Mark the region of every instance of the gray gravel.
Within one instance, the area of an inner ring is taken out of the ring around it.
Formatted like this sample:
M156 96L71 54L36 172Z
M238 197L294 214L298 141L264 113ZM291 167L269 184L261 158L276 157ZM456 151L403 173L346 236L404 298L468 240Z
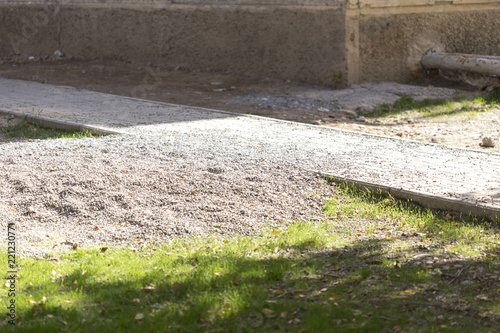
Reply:
M331 112L334 113L341 109L355 111L359 113L368 112L378 105L385 103L392 103L403 96L410 96L418 101L428 98L449 98L461 95L478 93L446 88L416 86L401 84L390 82L381 82L379 83L366 83L355 85L347 89L335 90L318 87L312 87L301 85L292 90L290 94L253 92L248 94L231 98L227 102L238 104L249 104L256 105L262 108L273 109L301 110Z
M137 246L142 243L164 241L174 235L249 234L261 230L264 225L269 225L321 216L321 209L333 189L311 173L303 172L290 163L258 146L246 150L245 154L235 154L218 143L218 136L195 138L190 134L178 134L165 136L111 136L94 139L34 141L30 142L0 144L0 189L2 224L14 222L18 226L19 254L38 256L79 242L82 246L105 245Z
M333 190L310 171L319 171L342 177L490 207L500 207L500 155L326 128L122 97L76 89L21 81L0 79L0 109L115 130L125 134L94 139L21 142L0 144L0 208L2 223L15 222L19 225L22 250L25 254L45 253L58 243L56 248L82 242L84 246L95 244L135 244L134 240L149 241L167 240L171 235L203 235L211 232L228 233L253 233L267 223L282 223L287 220L308 219L314 214L321 214L321 207Z
M338 101L334 101L324 100L320 98L309 98L306 96L301 96L277 93L272 94L270 93L255 92L242 96L238 96L230 99L229 102L239 104L249 104L256 105L262 108L273 109L302 110L329 112L336 112L339 108Z

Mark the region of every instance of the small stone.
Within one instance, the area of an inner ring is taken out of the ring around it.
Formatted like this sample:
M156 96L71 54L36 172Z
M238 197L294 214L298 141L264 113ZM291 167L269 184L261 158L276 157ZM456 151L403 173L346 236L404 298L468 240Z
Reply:
M351 118L355 118L356 116L356 112L351 110L341 109L337 111L341 114L342 114L347 117Z
M58 58L62 58L65 57L65 54L59 50L57 50L54 52L54 56Z
M490 148L495 147L495 143L494 142L491 138L487 137L484 137L479 145L482 147L486 148Z

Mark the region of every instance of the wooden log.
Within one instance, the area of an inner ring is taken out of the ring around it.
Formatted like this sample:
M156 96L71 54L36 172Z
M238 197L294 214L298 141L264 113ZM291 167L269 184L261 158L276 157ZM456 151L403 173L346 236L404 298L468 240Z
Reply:
M456 71L464 71L479 74L500 76L500 57L492 56L471 55L465 54L451 53L433 52L423 56L421 63L424 68L429 69L436 69Z

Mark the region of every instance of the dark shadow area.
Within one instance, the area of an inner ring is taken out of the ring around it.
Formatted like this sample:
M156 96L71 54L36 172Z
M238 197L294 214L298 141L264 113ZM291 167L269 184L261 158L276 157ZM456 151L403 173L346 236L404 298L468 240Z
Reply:
M402 325L407 332L432 332L447 329L458 332L483 332L494 331L500 320L498 308L500 282L498 277L500 246L496 244L485 250L483 259L463 259L457 254L434 255L419 235L401 233L395 240L360 240L350 245L337 248L323 248L312 239L289 246L285 244L268 244L270 248L279 245L287 252L283 256L255 258L199 252L187 257L178 257L172 267L162 268L160 255L151 256L148 271L135 281L120 281L118 272L112 277L98 271L85 272L76 268L57 281L60 292L71 293L78 308L55 306L50 303L33 305L30 311L20 314L20 327L25 332L195 332L264 332L276 330L299 332L304 329L314 332L377 332L398 331ZM390 256L386 252L387 247L403 238L415 238L415 246ZM42 286L26 286L22 295L35 294ZM92 260L103 260L113 266L112 258L101 257L97 252L92 254ZM61 260L86 259L77 254ZM176 268L189 267L189 272L176 273ZM237 300L238 308L230 301Z

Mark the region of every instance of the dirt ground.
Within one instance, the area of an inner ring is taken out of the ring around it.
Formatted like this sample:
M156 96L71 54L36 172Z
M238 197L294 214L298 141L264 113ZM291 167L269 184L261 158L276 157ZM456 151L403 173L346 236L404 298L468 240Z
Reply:
M212 73L189 71L180 67L169 67L159 68L128 63L97 60L93 61L62 60L56 61L43 61L36 58L32 61L5 59L0 61L0 75L7 78L27 80L45 83L69 86L118 95L129 96L165 102L251 114L369 133L386 136L392 136L451 146L499 152L500 140L500 108L485 112L465 113L454 112L436 117L430 117L410 111L404 112L396 117L380 119L363 118L363 113L382 103L391 103L403 95L411 95L414 99L452 97L458 95L471 95L480 93L463 87L451 86L446 82L447 87L420 87L388 83L359 85L346 90L335 90L325 87L317 87L267 78L261 78L217 72ZM484 137L492 138L495 147L484 147L480 145Z

